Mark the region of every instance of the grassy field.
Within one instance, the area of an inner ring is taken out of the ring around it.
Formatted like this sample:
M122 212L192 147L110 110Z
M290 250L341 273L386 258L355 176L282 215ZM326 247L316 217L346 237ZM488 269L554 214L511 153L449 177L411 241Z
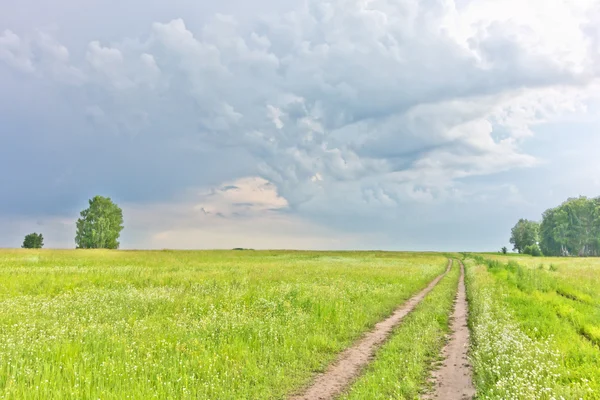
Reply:
M423 288L445 269L446 257L434 254L362 252L351 253L221 251L209 252L43 251L0 250L0 399L168 399L277 399L306 384L314 373L323 369L339 352L410 296Z
M600 391L600 259L547 258L484 255L467 259L467 281L470 304L470 326L472 330L472 347L471 352L479 398L484 399L514 398L519 399L600 399Z
M438 253L244 251L106 251L0 250L0 399L283 399L308 384L316 372L323 371L336 355L444 271L448 258ZM600 258L541 258L487 253L465 257L471 348L470 354L479 399L600 399ZM443 346L459 275L458 263L393 332L389 340L378 351L374 360L347 390L341 399L417 399L427 386L427 377Z

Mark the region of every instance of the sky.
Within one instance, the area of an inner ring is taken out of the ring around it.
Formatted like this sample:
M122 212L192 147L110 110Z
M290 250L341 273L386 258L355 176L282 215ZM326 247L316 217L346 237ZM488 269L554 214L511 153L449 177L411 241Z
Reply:
M42 232L46 247L74 248L75 221L93 195L109 196L123 209L125 224L120 247L127 249L197 248L358 249L468 251L498 250L509 242L510 229L520 217L539 220L543 211L573 196L600 196L600 0L236 0L206 1L24 0L0 2L0 247L20 247L25 233Z

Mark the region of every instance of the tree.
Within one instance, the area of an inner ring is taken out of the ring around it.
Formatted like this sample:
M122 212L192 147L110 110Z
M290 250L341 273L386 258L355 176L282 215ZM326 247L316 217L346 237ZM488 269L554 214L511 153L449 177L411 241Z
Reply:
M501 250L502 254L507 254L508 250L506 246L503 246Z
M524 253L523 252L527 246L537 244L538 240L539 230L539 225L537 222L524 219L520 219L516 225L512 228L511 233L510 243L514 246L513 250L516 250L520 253Z
M42 233L38 234L34 232L25 236L22 248L32 249L37 248L42 248L43 246L43 238Z
M540 235L540 247L544 254L551 256L567 255L565 244L566 239L564 224L561 223L561 217L557 207L553 209L549 209L544 212L542 222L540 225L539 237Z
M120 244L118 240L120 233L123 229L123 219L122 210L109 198L100 196L96 196L89 201L89 207L80 213L81 218L78 219L76 224L77 230L75 241L78 248L96 248L117 249Z

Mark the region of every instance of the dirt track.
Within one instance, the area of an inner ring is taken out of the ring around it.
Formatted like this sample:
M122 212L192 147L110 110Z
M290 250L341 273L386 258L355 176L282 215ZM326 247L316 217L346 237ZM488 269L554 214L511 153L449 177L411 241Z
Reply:
M460 262L461 272L455 306L452 318L452 323L451 327L452 333L449 341L442 353L444 360L444 365L433 373L433 379L435 383L435 391L424 398L428 399L452 400L467 399L472 399L476 393L472 381L472 373L467 354L469 346L469 330L467 324L468 304L466 298L466 292L464 280L464 265Z
M360 372L369 362L376 351L390 335L394 327L400 323L403 318L413 310L416 306L435 286L449 270L453 262L449 259L446 271L435 279L424 289L397 308L391 316L377 324L374 329L366 334L356 343L341 353L337 361L328 368L325 372L318 375L310 386L301 393L291 397L291 400L316 400L333 399L349 386Z

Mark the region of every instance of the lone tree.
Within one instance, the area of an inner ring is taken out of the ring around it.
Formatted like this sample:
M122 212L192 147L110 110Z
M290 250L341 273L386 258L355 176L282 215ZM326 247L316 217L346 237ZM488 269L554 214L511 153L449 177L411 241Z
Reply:
M42 248L43 246L43 238L42 233L38 234L34 232L25 236L22 248L31 249L38 248Z
M89 207L80 213L81 218L77 219L77 231L75 239L77 248L90 249L97 248L114 249L118 249L119 245L118 239L123 228L123 219L122 210L109 198L100 196L96 196L89 201Z
M539 223L532 221L524 219L520 219L516 225L512 228L511 233L510 243L514 245L514 249L512 250L516 250L522 254L527 246L536 245L538 241L539 233Z

